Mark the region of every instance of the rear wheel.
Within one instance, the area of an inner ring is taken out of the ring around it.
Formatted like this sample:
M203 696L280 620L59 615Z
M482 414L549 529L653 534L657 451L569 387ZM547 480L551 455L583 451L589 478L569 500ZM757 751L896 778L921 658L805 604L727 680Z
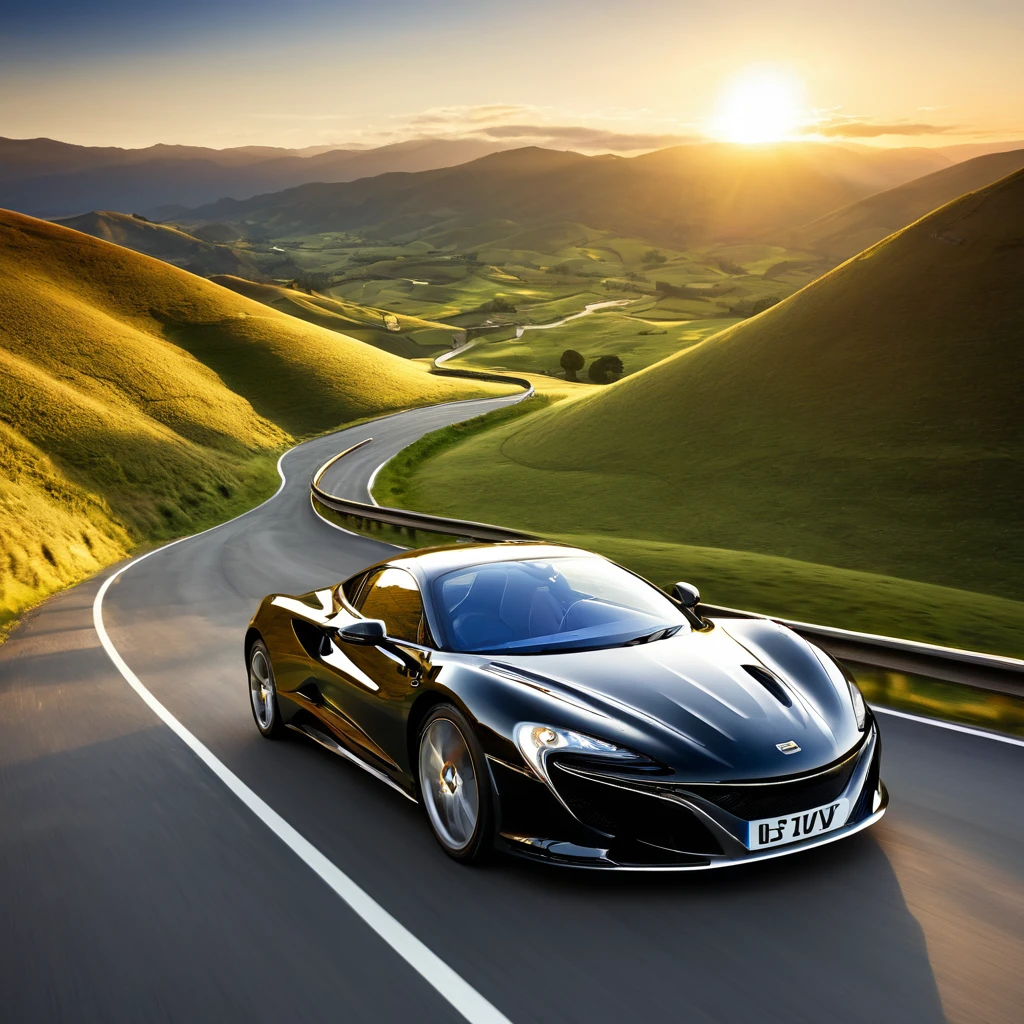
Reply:
M248 670L251 707L256 725L263 736L269 738L279 738L284 734L285 728L280 716L273 671L268 649L262 640L257 640L249 650Z
M418 779L421 797L433 832L447 854L462 862L480 862L490 852L492 844L493 798L489 776L482 749L471 726L458 709L443 703L432 710L421 727L418 750Z

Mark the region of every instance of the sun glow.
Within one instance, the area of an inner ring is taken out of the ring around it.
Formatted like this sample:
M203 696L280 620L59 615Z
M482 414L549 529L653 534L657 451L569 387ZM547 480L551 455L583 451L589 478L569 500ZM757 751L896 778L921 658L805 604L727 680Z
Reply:
M715 134L726 140L739 143L759 143L779 141L792 135L800 124L801 88L794 78L776 70L757 69L749 71L732 81L722 95L714 124Z

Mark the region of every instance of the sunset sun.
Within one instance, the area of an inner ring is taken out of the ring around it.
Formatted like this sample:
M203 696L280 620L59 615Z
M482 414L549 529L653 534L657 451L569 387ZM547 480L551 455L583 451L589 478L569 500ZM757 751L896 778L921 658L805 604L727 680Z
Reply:
M798 127L800 116L800 84L787 74L772 70L754 70L741 75L730 83L721 96L715 121L715 134L726 140L738 143L758 143L779 141L791 135Z

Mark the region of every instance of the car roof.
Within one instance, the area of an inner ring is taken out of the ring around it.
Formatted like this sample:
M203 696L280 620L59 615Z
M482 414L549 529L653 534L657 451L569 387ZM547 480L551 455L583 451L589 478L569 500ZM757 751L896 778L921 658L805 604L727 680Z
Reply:
M520 561L572 556L598 558L603 556L572 546L559 544L516 541L514 542L463 544L415 550L387 559L384 564L418 569L427 582L439 576L452 571L482 564L507 561Z

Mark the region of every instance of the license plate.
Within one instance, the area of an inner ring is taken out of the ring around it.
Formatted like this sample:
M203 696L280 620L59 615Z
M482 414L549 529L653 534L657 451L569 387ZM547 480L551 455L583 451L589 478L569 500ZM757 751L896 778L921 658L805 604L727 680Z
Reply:
M779 846L825 833L845 825L849 812L849 800L842 798L826 805L795 814L751 821L748 825L747 848L753 850Z

